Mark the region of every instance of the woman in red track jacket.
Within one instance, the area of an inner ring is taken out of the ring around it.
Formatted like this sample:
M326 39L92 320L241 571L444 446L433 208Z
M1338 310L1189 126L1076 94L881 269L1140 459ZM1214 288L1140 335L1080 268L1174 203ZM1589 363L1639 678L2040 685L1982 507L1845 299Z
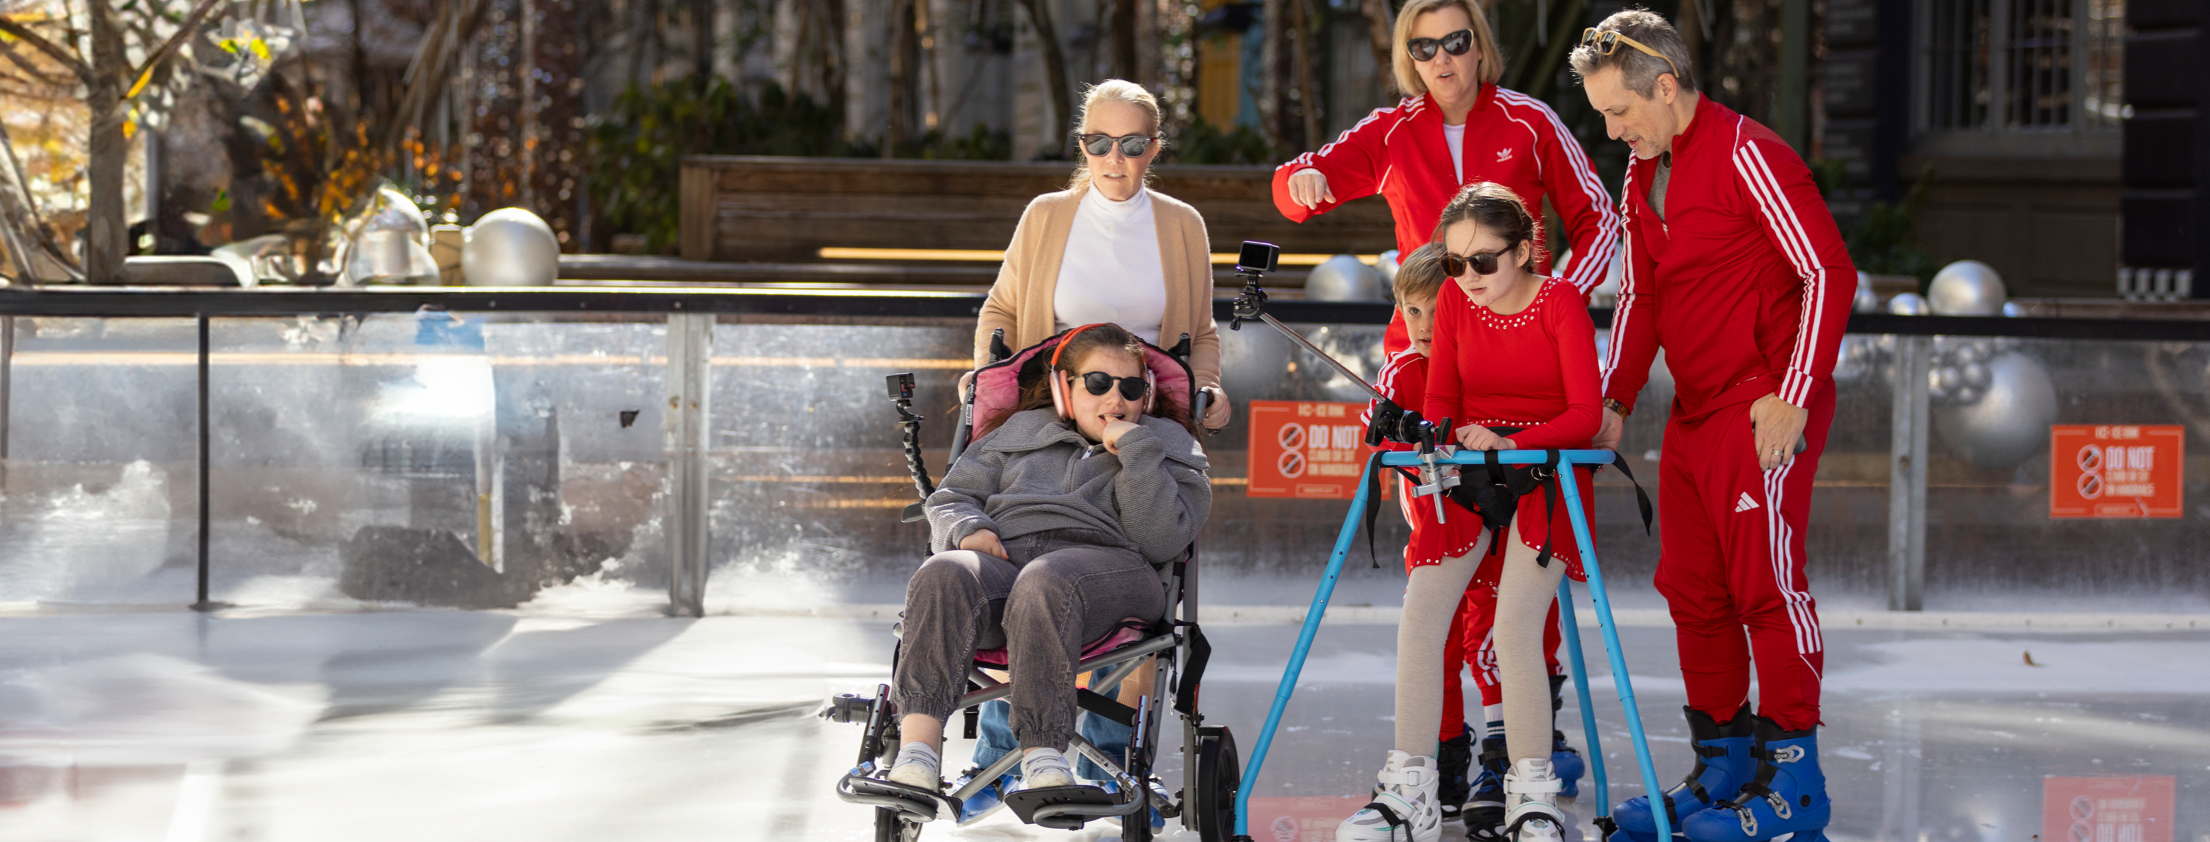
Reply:
M1409 0L1400 11L1394 35L1395 86L1410 95L1394 106L1377 109L1333 142L1279 165L1273 179L1273 200L1284 217L1299 223L1349 201L1378 193L1386 197L1395 220L1399 255L1406 255L1427 242L1442 209L1464 184L1490 180L1510 187L1529 209L1538 211L1547 195L1570 237L1574 260L1556 273L1586 296L1603 281L1614 252L1619 218L1580 145L1548 106L1523 94L1496 86L1505 62L1476 0ZM1391 355L1409 345L1401 318L1395 318L1387 331L1383 349ZM1537 271L1551 274L1547 255Z

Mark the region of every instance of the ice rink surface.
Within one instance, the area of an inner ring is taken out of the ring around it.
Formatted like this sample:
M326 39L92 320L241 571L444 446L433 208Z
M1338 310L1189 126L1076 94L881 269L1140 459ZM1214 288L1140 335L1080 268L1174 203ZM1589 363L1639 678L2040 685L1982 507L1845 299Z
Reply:
M563 601L557 593L515 611L226 612L18 609L0 617L0 840L237 840L529 840L533 841L871 839L870 811L836 800L831 784L853 761L860 729L813 719L813 708L832 692L865 692L887 679L890 618L846 605L804 615L659 616L659 594L631 591ZM2117 615L1896 615L1827 612L1824 760L1837 810L1830 835L1841 840L2032 842L2043 831L2046 778L2148 776L2174 778L2175 824L2159 840L2210 841L2210 621ZM1356 796L1369 786L1389 740L1394 631L1387 608L1346 608L1324 625L1256 792L1252 835L1261 840L1329 839L1342 808L1312 797ZM1206 627L1215 651L1202 706L1210 724L1230 724L1248 756L1296 633L1295 610L1215 611ZM1688 767L1674 638L1658 612L1633 610L1622 613L1623 642L1662 777L1669 783ZM1633 756L1594 626L1584 628L1614 800L1634 781ZM1025 829L1004 813L971 829L932 825L923 838L1088 840L1118 835L1110 824L1077 833ZM1161 754L1169 789L1179 786L1178 737ZM1569 703L1560 724L1581 747L1578 709ZM1594 816L1588 779L1574 812ZM954 740L947 763L962 765L970 746ZM1305 821L1273 818L1302 808Z

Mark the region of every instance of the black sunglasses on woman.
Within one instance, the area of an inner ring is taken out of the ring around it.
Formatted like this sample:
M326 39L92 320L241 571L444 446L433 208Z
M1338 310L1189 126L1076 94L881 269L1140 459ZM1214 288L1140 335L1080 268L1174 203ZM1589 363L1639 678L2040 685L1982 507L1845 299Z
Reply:
M1077 135L1081 146L1088 155L1095 157L1104 157L1110 154L1113 146L1117 143L1123 155L1129 158L1141 157L1156 138L1152 136L1134 135L1115 137L1099 133Z
M1438 49L1451 55L1458 56L1466 54L1471 47L1473 40L1473 34L1470 29L1462 29L1445 35L1440 38L1419 38L1409 39L1406 43L1409 54L1417 61L1424 62L1432 60L1436 57Z

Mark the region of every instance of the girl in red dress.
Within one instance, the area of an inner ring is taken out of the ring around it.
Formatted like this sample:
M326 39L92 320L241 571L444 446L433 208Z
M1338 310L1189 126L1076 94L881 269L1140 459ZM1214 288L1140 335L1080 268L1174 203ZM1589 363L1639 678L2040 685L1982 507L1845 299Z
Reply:
M1540 225L1515 192L1497 183L1467 185L1444 209L1432 240L1444 246L1446 269L1457 281L1444 285L1435 307L1437 317L1423 414L1433 419L1453 418L1457 443L1468 450L1586 449L1600 426L1601 395L1593 326L1579 292L1564 281L1534 274L1540 262ZM1552 714L1543 642L1550 606L1564 574L1583 581L1577 544L1562 513L1552 512L1540 492L1524 497L1502 539L1461 556L1446 555L1452 548L1434 547L1411 563L1433 565L1416 569L1406 595L1406 623L1428 602L1454 606L1469 584L1494 582L1499 589L1493 641L1503 692L1508 768L1492 770L1504 779L1507 839L1559 839L1568 820L1555 804L1561 784L1552 771ZM1575 472L1583 501L1591 498L1591 477ZM1552 558L1540 558L1547 545Z

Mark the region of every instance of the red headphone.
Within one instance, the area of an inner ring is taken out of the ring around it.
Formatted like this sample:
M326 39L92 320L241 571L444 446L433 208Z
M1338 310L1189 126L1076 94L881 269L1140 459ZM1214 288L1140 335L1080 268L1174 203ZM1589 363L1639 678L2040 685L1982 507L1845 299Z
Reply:
M1065 420L1071 418L1071 401L1066 391L1067 385L1057 366L1060 356L1076 335L1090 328L1102 326L1107 323L1094 323L1070 329L1055 347L1046 372L1055 409L1059 418ZM1155 378L1146 360L1142 363L1147 386L1142 410L1147 414L1152 410L1157 392Z

